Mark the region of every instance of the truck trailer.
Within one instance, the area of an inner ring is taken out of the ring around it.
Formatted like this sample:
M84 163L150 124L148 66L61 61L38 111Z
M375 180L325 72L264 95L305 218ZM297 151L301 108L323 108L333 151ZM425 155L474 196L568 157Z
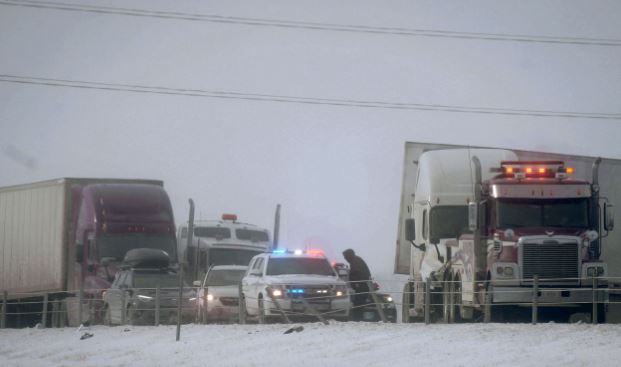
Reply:
M46 324L56 326L77 325L88 320L94 323L102 320L102 292L108 289L126 252L135 248L152 248L166 251L176 264L177 255L174 218L170 202L161 180L62 178L46 181L0 188L0 292L6 295L8 305L5 311L8 326L16 327L33 325L41 320L42 308L47 306L51 312Z
M415 166L415 174L408 166L404 175L404 190L410 193L402 195L402 210L396 262L401 273L406 266L410 277L404 288L402 316L405 322L423 318L426 300L429 307L429 318L446 322L477 319L500 320L531 304L534 284L539 288L537 299L543 307L569 309L573 312L585 314L591 308L593 278L597 278L597 288L614 287L608 265L602 258L602 239L610 236L613 226L614 209L608 197L601 195L599 172L601 160L596 158L568 156L563 157L512 150L447 146L419 146L411 147L405 164ZM599 317L601 322L609 294L598 291ZM410 253L409 264L398 260L403 251L400 241L409 244ZM413 149L419 149L415 160L410 159Z

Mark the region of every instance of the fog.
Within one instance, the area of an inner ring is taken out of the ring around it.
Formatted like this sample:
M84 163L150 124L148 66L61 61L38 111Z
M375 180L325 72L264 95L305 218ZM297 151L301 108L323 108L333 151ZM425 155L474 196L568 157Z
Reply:
M607 46L425 37L272 27L44 9L0 4L0 74L108 83L287 96L527 110L618 114L606 119L434 111L262 101L47 86L0 81L0 186L65 177L155 178L163 180L174 207L177 223L187 220L188 198L195 199L197 219L215 219L223 213L237 213L240 220L272 229L276 203L282 204L281 243L288 247L323 247L332 259L341 260L341 250L351 247L366 259L374 273L392 273L399 207L405 141L499 147L620 158L621 46ZM489 1L460 2L404 1L302 1L212 1L84 1L75 3L201 14L448 31L621 39L621 3L614 1L524 1L512 3Z

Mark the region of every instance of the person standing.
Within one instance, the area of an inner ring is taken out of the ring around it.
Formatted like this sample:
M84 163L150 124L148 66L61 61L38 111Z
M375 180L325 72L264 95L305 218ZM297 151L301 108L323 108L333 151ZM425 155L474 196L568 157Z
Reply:
M352 296L352 302L354 307L352 311L352 320L357 321L361 321L363 318L363 305L368 304L369 292L368 282L371 278L371 273L365 261L361 257L356 255L354 249L348 249L343 252L343 256L350 266L350 270L349 277L350 285L355 292Z

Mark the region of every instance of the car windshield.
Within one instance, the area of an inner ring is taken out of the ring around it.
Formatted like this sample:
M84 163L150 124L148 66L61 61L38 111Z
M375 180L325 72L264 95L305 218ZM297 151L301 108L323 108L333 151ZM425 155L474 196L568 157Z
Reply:
M111 235L101 236L97 238L97 245L98 253L100 258L111 257L120 261L124 258L127 251L134 249L141 248L159 249L165 251L172 259L176 259L176 242L174 237L166 236L149 235L141 234L125 234L121 235Z
M549 227L572 228L588 228L589 224L589 217L588 213L589 207L587 199L582 199L536 200L499 200L497 204L497 228L526 227Z
M209 262L208 266L215 265L240 265L247 266L252 258L256 255L260 254L260 251L237 249L211 249L209 252Z
M216 269L208 272L206 283L207 286L219 286L236 285L240 283L246 271L245 270L221 269Z
M270 258L267 267L266 274L269 275L297 274L314 275L334 276L335 274L328 261L324 258L301 258L286 257L282 258Z
M178 288L179 284L179 278L176 274L172 273L152 272L134 272L133 277L133 288L142 288L146 289L159 287L162 288Z

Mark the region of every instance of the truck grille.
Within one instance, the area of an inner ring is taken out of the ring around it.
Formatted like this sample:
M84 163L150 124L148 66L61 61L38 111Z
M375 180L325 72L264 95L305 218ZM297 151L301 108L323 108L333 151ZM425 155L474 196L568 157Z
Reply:
M532 283L533 276L538 275L541 285L568 284L579 284L579 268L580 260L578 244L574 242L570 243L559 243L556 241L545 241L541 244L533 243L523 243L521 248L522 252L521 262L523 282Z

